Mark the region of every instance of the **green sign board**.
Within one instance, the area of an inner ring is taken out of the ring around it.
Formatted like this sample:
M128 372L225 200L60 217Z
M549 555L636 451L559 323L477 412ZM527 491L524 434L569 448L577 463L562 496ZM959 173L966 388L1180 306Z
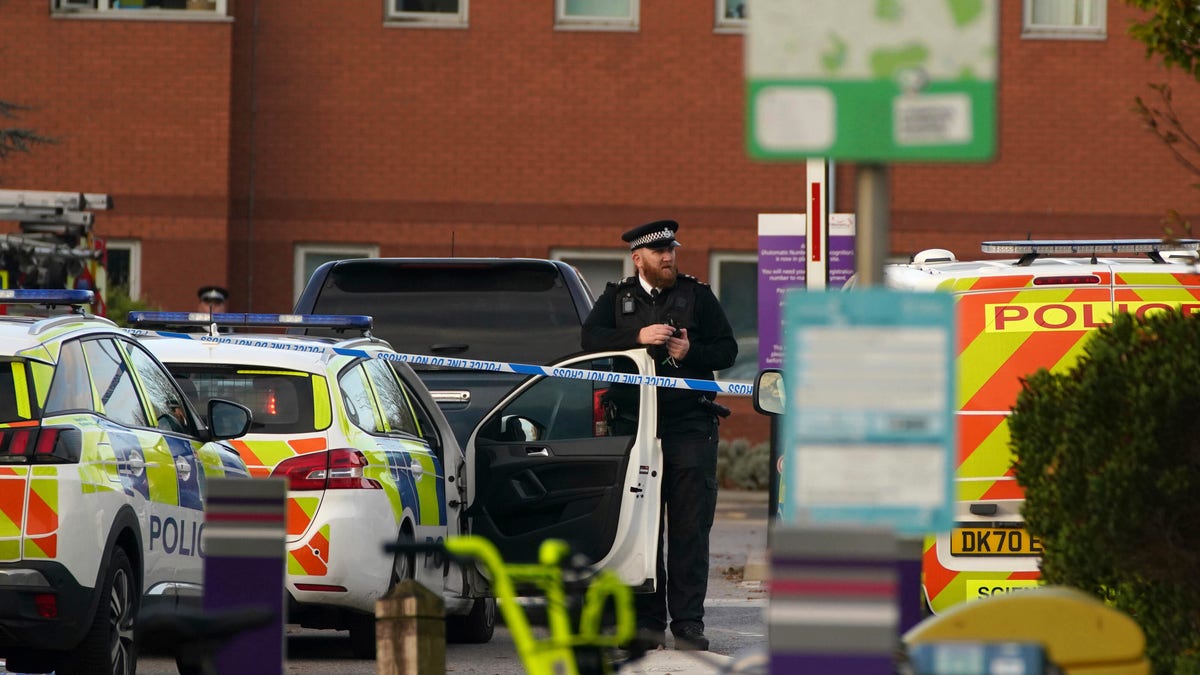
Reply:
M985 161L995 154L998 0L755 0L750 15L746 54L748 151L758 159L793 159L816 157L863 161Z

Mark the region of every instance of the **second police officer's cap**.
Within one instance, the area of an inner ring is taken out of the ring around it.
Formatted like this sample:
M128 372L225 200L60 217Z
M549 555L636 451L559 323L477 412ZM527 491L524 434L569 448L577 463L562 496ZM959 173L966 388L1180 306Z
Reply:
M228 290L219 286L210 285L201 287L197 292L198 296L202 301L216 303L226 301L229 294Z
M621 238L630 244L631 251L643 247L655 249L662 248L673 248L680 245L675 238L675 234L680 226L675 220L658 220L638 226L624 233Z

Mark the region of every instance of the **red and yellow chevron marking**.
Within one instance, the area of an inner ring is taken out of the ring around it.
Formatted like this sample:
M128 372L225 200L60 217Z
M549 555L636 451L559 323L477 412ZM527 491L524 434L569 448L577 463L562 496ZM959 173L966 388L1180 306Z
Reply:
M969 501L1023 498L1023 493L1012 476L1011 466L1013 458L1009 445L1009 434L1006 414L977 414L973 415L958 415L959 439L959 464L956 475L956 500Z
M30 485L25 532L27 537L36 537L53 533L57 531L59 526L58 502L58 480L56 474L44 477L38 476L30 480ZM53 469L53 467L39 467L39 469L46 468Z
M57 534L53 534L43 537L26 537L24 541L24 558L53 558L57 557Z
M1040 288L1012 293L968 294L960 297L959 308L960 349L957 363L960 375L959 409L971 411L1006 412L1012 407L1020 390L1020 379L1043 367L1059 370L1075 362L1092 328L1026 331L994 330L1005 306L1021 306L1028 303L1110 303L1108 288L1065 289Z
M328 566L330 547L329 533L331 528L326 524L302 545L288 551L288 558L287 569L289 575L302 576L324 576L328 571Z
M274 467L281 462L295 456L327 449L327 441L323 434L318 436L297 438L286 440L236 440L230 441L246 464L252 477L262 477L269 476Z
M320 497L303 497L301 498L289 498L287 504L287 536L297 536L303 534L309 527L320 503Z
M0 469L0 537L19 537L22 533L25 504L26 480L27 469L23 467L17 468L5 467Z
M922 581L931 609L936 613L940 613L968 599L968 588L978 583L1001 586L1007 585L1022 586L1040 579L1040 572L967 571L957 572L942 567L938 560L935 545L936 539L930 535L925 541L922 570Z

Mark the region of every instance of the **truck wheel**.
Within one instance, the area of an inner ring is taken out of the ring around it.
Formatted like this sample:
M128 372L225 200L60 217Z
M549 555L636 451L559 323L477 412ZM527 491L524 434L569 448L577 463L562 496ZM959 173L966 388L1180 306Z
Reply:
M137 650L134 640L134 631L141 597L135 579L131 562L124 550L118 547L114 550L99 590L100 599L91 625L82 641L66 659L58 671L59 675L109 674L114 675L133 675L136 671Z
M492 638L494 633L497 612L495 598L476 598L469 613L461 616L448 616L446 620L447 641L455 643L482 644L489 642Z

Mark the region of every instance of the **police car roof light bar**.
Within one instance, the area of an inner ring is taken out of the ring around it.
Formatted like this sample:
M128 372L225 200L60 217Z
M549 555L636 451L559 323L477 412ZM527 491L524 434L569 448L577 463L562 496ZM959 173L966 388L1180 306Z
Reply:
M169 326L208 326L215 324L222 326L322 328L361 330L366 331L372 329L373 317L366 315L327 315L232 313L180 312L155 312L137 311L129 313L128 318L130 325L146 326L150 325Z
M58 306L79 306L92 304L94 300L94 293L90 290L58 289L7 289L0 291L0 304L8 305L17 304L40 305L51 307Z

